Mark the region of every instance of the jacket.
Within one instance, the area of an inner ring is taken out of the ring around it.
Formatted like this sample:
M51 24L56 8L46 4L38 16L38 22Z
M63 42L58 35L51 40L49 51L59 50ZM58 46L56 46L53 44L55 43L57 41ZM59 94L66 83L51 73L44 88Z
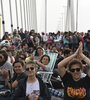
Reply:
M14 100L28 100L28 96L26 96L26 86L27 78L20 80L16 89L15 92L13 99ZM40 94L38 100L51 100L51 97L48 89L46 85L40 78L41 77L37 77L38 81L39 81L40 89Z

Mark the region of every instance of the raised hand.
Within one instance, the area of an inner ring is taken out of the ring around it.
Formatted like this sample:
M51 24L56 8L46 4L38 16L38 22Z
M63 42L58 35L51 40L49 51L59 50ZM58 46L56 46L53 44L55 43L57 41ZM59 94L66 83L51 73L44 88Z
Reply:
M8 70L7 69L3 69L2 71L2 75L6 77L6 79L9 75Z
M78 58L79 52L79 47L74 54L76 58Z
M82 42L80 42L79 47L79 55L83 54L82 53L82 49L83 47Z
M76 58L80 60L81 60L81 55L83 54L82 51L82 41L81 43L80 41L79 46L75 53L77 55Z

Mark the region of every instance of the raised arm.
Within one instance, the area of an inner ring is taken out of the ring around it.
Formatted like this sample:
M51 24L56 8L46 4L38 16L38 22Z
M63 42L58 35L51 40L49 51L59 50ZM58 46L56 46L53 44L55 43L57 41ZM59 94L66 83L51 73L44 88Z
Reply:
M78 48L75 53L61 61L62 62L59 62L58 66L58 70L61 77L63 77L65 75L66 71L65 67L68 63L68 62L72 60L72 59L77 57L79 52L79 48Z
M35 60L33 61L43 69L45 69L46 66L37 60Z
M63 77L65 75L66 71L65 67L68 63L69 61L76 57L76 54L74 54L66 58L60 62L59 62L58 66L58 70L61 77Z

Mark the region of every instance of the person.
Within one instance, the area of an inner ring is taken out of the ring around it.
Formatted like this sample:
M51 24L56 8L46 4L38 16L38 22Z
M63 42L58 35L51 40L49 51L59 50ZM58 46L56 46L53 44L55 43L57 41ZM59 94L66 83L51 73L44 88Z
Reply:
M11 94L10 89L7 87L6 82L6 73L10 73L11 77L13 76L13 68L11 64L7 61L8 59L8 55L5 50L0 50L0 100L9 100L11 99L9 97ZM8 90L8 94L7 92ZM5 97L5 98L4 99L4 97ZM9 98L9 99L8 99L8 98Z
M17 86L18 85L18 81L22 79L27 77L26 73L23 71L25 70L24 67L24 63L21 61L15 61L13 64L14 71L13 78L10 79L9 74L7 72L6 79L6 83L10 89L11 84L12 86L13 91L14 93L14 90ZM13 82L11 83L7 80L11 80Z
M11 49L7 49L6 51L8 55L8 62L12 64L15 62L15 59L13 55L12 56L12 52Z
M88 50L90 53L90 32L88 31L87 35L86 44Z
M26 37L26 35L27 34L23 33L23 28L21 28L20 31L19 35L20 35L22 42L24 42Z
M42 47L40 46L39 45L36 49L35 55L34 59L40 61L41 57L42 57L44 52Z
M27 53L27 58L25 60L26 63L34 59L34 57L33 50L28 50Z
M41 79L41 78L36 75L37 69L36 65L33 61L29 61L31 62L26 63L26 72L28 76L28 77L24 79L19 81L18 85L15 91L15 96L14 94L13 100L33 100L31 99L36 100L51 100L51 97L49 93L48 89L46 85Z
M81 76L82 70L83 72L83 67L81 61L78 61L80 60L76 58L75 60L75 57L77 57L85 61L89 67L90 69L90 59L85 56L82 52L82 43L80 42L79 46L75 53L61 61L60 63L59 61L58 67L59 73L61 77L64 84L64 100L90 100L90 93L89 95L90 91L90 70L89 70L87 75L86 76L82 78ZM67 67L65 70L65 66L67 65Z
M5 85L5 79L6 81L5 77L7 72L10 71L12 77L13 73L13 69L12 65L8 62L7 63L8 57L8 56L5 50L0 50L0 85Z
M16 60L22 61L25 65L25 60L27 56L26 55L25 53L21 53L23 54L18 54L20 55L16 57Z
M48 66L48 65L50 61L50 57L49 56L44 54L41 58L40 61L36 60L33 61L40 67L39 70L44 71L50 71L50 66Z
M35 30L32 29L30 32L28 37L27 38L27 43L29 47L35 47L35 43L34 38Z

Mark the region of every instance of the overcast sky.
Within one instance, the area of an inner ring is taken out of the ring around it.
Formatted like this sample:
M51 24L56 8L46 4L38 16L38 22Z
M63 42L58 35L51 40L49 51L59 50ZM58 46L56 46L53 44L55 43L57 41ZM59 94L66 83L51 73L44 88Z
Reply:
M66 13L67 5L67 0L47 0L47 31L50 32L50 31L55 32L58 30L62 30L60 31L64 30L65 22ZM90 0L78 0L78 31L83 32L81 31L86 32L87 32L88 29L90 29L90 11L89 13L90 7ZM75 21L75 25L76 23L76 8L77 0L73 0L74 2L74 13L75 17L74 15ZM44 3L44 0L37 0L37 5L39 8L39 12L41 8L41 10L42 10L44 6L44 4L42 4L42 7L38 6L40 2ZM41 19L39 16L40 20L38 20L38 23L41 23L41 26L44 26L41 22L42 21L44 23ZM42 12L37 13L39 14ZM45 27L41 28L43 29ZM39 25L40 27L40 24Z
M63 31L64 30L65 20L66 12L67 4L67 0L47 0L47 32L57 32L59 30ZM78 11L79 9L78 22L78 31L83 32L81 31L86 32L87 32L88 29L90 29L90 0L78 0L79 3L79 7ZM37 6L37 12L38 32L42 32L45 31L45 11L44 13L45 9L45 0L36 0ZM10 32L11 31L10 26L10 20L9 7L9 3L8 1L10 0L2 0L4 4L4 11L5 21L5 25L6 31ZM15 0L11 0L13 8L12 7L13 11L13 16L14 28L16 28L16 17L14 9L15 11L15 5L12 3L16 1ZM74 13L76 13L76 2L77 0L73 0L74 2ZM1 7L0 9L0 14L1 12ZM20 15L20 10L19 13ZM18 1L20 0L16 0Z

